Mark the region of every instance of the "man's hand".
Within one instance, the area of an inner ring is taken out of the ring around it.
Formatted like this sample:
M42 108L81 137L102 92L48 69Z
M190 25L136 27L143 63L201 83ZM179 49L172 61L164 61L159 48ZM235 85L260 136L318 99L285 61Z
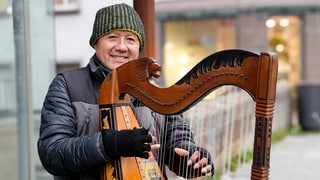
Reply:
M134 129L120 130L120 131L108 129L102 131L102 139L106 154L111 158L114 159L121 157L135 157L148 158L150 154L149 154L151 150L159 149L160 145L156 144L151 145L149 144L156 141L155 137L154 137L149 134L147 129L143 128L136 128Z
M190 157L188 161L187 160L187 165L189 166L193 165L193 168L196 169L201 168L201 174L205 175L206 176L212 176L212 168L213 168L211 164L208 164L208 159L205 157L201 158L201 155L199 151L195 151ZM189 156L189 151L179 148L175 148L174 151L180 156Z
M165 162L168 166L170 170L177 174L177 175L188 179L203 176L213 176L214 174L214 166L212 162L210 153L205 149L201 147L196 146L192 146L187 150L188 149L177 148L167 149L166 151Z

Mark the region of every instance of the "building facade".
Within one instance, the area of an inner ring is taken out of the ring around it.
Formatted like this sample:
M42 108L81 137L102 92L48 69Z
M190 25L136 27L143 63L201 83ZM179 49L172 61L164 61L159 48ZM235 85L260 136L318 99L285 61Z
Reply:
M219 50L237 48L255 51L274 51L278 53L280 62L279 71L279 81L288 83L294 87L301 81L318 81L320 75L318 69L320 65L318 59L320 51L316 51L320 44L320 1L310 0L301 1L297 0L272 1L264 2L253 0L228 0L224 1L210 0L195 1L189 0L156 0L155 4L157 25L156 32L157 57L164 67L163 77L165 85L173 83L189 70L196 63L208 55ZM38 8L44 11L30 11L30 29L31 42L30 46L32 51L39 50L43 53L31 53L33 109L37 111L41 108L43 97L50 81L57 72L76 67L85 66L94 51L88 44L91 33L94 16L97 9L108 4L116 3L120 1L98 1L94 2L85 0L55 0L53 5L48 1L36 4L31 3L30 8ZM14 110L16 103L9 99L15 99L14 45L12 16L10 10L10 0L5 0L0 5L0 20L2 27L8 28L1 28L0 71L0 93L1 97L0 104L0 112L6 112ZM132 5L132 0L122 1ZM169 72L176 72L178 66L178 73L173 74Z
M219 1L211 0L194 1L188 0L184 1L176 0L164 1L166 0L159 0L156 4L156 10L160 28L161 43L158 47L159 53L167 66L173 67L178 65L182 66L181 71L182 75L187 60L195 63L213 51L236 48L250 50L258 52L265 51L272 51L277 53L279 57L279 82L283 82L288 83L294 87L302 81L318 81L320 77L320 72L316 70L320 67L320 62L318 61L319 53L317 50L320 42L320 28L319 24L320 8L320 1L308 0L305 1L291 0L278 1L274 0L267 1L245 0L238 1L234 0ZM175 62L181 64L173 64L171 58L180 59ZM168 76L168 83L172 82Z

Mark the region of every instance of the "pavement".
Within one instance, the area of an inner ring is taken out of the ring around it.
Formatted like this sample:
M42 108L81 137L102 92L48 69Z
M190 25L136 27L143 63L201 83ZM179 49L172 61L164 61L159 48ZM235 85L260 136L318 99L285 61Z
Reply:
M271 146L270 172L269 177L270 180L320 180L320 132L313 132L315 133L310 133L295 135L290 135L280 142L276 143ZM221 180L250 180L251 162L243 165L234 172L228 173L222 176Z
M281 141L271 146L270 175L270 180L320 180L320 132L313 133L309 133L296 135L290 135ZM18 173L17 169L18 159L17 130L15 121L11 120L6 121L0 120L0 180L18 180ZM238 167L237 171L224 174L221 178L221 180L250 180L250 172L251 162ZM36 153L34 154L35 170L35 176L37 180L50 180L54 179L43 169ZM35 138L37 138L37 127L35 133Z

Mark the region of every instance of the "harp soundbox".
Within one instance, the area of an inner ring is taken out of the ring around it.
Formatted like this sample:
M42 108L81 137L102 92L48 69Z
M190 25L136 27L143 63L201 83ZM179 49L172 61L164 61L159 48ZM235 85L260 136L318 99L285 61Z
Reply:
M200 101L208 94L220 86L229 85L233 85L239 87L247 92L252 98L256 105L255 110L255 114L256 118L255 123L254 137L253 158L251 170L251 180L266 180L269 178L272 125L276 92L276 88L278 69L278 60L276 54L264 52L257 54L252 52L236 49L232 50L226 50L217 52L204 59L195 66L182 78L178 82L171 86L162 88L154 85L148 80L152 77L157 77L161 68L152 58L143 58L131 61L113 70L104 81L101 87L99 103L100 105L100 128L122 129L127 128L140 127L135 117L130 105L129 94L135 97L151 109L159 113L168 115L182 113L193 106ZM164 179L154 157L147 159L134 158L124 158L108 164L101 170L101 179L120 179L124 180L143 179Z

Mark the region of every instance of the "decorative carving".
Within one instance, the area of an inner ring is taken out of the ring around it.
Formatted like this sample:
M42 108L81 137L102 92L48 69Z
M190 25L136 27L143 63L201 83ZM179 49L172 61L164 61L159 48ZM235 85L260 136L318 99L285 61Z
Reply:
M213 70L211 69L218 69L222 66L226 67L227 66L232 67L237 66L241 66L243 62L244 59L250 56L253 56L258 57L258 55L254 53L247 51L241 50L237 50L233 49L235 50L227 50L218 52L211 55L207 57L189 71L189 73L187 74L180 80L175 84L179 85L185 83L190 84L191 78L198 78L199 74L202 74L208 72Z

